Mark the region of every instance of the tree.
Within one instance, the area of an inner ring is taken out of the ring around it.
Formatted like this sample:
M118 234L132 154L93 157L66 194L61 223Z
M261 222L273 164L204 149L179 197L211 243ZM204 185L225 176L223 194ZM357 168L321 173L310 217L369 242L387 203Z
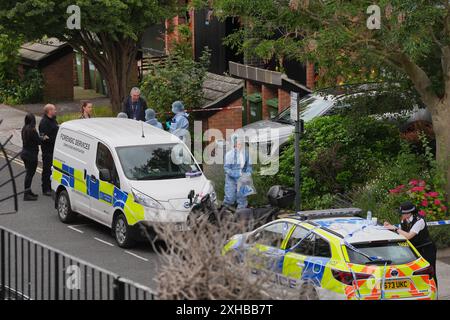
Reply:
M107 86L114 112L120 111L120 103L128 93L131 69L134 64L139 44L145 30L152 25L163 22L166 18L177 14L179 0L132 0L128 1L110 0L99 0L93 1L71 0L56 1L46 0L24 0L18 1L0 0L0 24L6 28L23 34L30 40L40 39L44 37L55 37L62 41L66 41L74 48L88 57L106 80ZM68 29L68 24L71 20L71 12L67 8L72 5L80 6L81 29Z
M227 43L245 52L250 52L266 59L273 57L281 60L287 57L303 61L315 61L321 68L321 77L331 79L336 83L336 78L350 83L351 75L371 74L378 71L377 78L382 81L387 75L410 81L431 113L436 138L437 160L447 177L446 192L450 195L450 3L446 0L384 0L376 1L370 0L334 1L304 0L214 0L214 11L220 17L239 16L242 22L242 27L238 32L227 39ZM378 20L381 28L376 29Z
M198 62L193 59L192 54L192 47L187 47L177 45L164 63L152 65L148 74L144 77L141 89L146 98L151 102L151 107L155 109L158 113L170 112L172 103L177 100L182 100L185 105L190 108L196 108L201 106L204 101L203 94L203 86L210 60L210 54L209 50L204 50Z
M11 80L17 78L17 69L19 61L18 51L20 47L20 37L14 37L9 34L0 26L0 83L7 79Z

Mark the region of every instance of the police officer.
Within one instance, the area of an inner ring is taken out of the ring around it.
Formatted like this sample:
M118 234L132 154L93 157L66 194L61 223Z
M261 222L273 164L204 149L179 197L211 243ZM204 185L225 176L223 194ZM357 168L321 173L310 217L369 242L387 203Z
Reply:
M387 222L384 223L384 227L403 236L410 241L419 252L425 260L429 262L433 268L434 272L433 277L437 287L436 266L436 255L437 249L434 243L431 239L429 233L426 222L423 218L419 216L417 208L409 201L400 204L399 213L401 216L401 221L400 228L394 226Z
M53 157L53 151L56 139L59 126L56 117L56 109L55 105L51 104L47 104L44 108L44 114L40 122L39 127L39 132L42 138L43 137L47 136L47 139L43 139L41 144L42 158L42 191L43 195L47 196L51 196L51 172Z

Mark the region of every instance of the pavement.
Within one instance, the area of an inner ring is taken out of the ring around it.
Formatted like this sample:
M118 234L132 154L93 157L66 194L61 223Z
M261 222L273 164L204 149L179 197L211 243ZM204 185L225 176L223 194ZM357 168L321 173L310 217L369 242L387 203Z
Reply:
M157 255L148 243L140 243L137 247L130 250L125 250L117 246L109 229L81 216L73 225L65 225L59 221L51 198L40 195L38 201L32 202L23 202L21 197L19 203L19 213L0 216L0 225L22 234L32 239L36 240L93 264L154 289L155 287L155 276L160 262ZM20 152L22 144L20 134L26 112L4 105L0 105L0 118L3 122L0 126L0 141L4 142L9 136L13 136L7 146L10 152ZM450 247L438 251L437 269L439 285L439 299L450 300ZM32 188L35 192L40 190L40 175L39 170L34 179ZM16 173L24 170L22 162L18 160L12 164ZM6 170L1 170L0 175L0 181L4 181L8 178ZM7 194L8 190L0 187L0 199ZM0 213L6 210L7 203L0 203ZM19 188L24 180L21 176L18 180Z
M20 152L22 147L21 130L24 124L24 118L27 113L23 111L13 108L3 104L0 104L0 119L4 121L0 125L0 140L3 144L12 134L12 138L8 144L7 147L9 150L15 153ZM37 123L39 123L41 117L36 117Z

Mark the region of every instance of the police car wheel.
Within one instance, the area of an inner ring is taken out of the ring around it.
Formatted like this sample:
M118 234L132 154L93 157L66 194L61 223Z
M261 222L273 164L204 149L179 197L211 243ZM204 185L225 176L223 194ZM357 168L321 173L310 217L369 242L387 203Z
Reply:
M77 214L71 210L71 206L69 197L67 191L63 190L58 194L57 203L57 211L59 219L64 223L69 223L74 221L76 217Z
M300 289L300 300L319 300L319 298L315 288L313 284L309 283L306 283L302 285Z
M132 229L128 224L124 215L120 214L114 221L114 223L113 230L116 241L120 247L124 248L128 248L134 245L134 242Z

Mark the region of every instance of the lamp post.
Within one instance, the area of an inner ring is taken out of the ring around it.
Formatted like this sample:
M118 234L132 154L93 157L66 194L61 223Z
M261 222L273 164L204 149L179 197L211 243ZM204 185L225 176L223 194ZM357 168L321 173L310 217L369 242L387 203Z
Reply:
M293 119L295 123L295 189L296 193L295 200L295 208L296 212L301 211L301 189L300 185L301 180L300 159L300 145L301 135L304 130L304 121L300 117L300 112L298 102L299 93L295 92L291 92L291 119Z

